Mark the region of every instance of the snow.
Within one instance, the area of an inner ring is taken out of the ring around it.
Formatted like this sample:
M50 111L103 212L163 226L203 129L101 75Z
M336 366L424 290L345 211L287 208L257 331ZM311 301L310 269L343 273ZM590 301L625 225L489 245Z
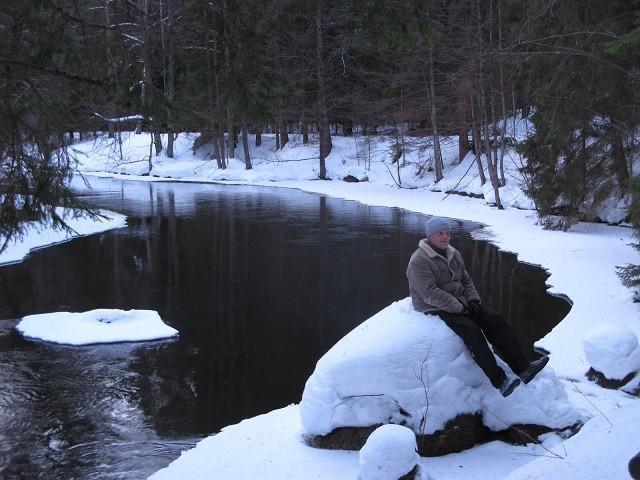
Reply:
M150 476L149 480L172 480L181 479L197 480L284 479L358 479L358 452L332 451L310 448L303 443L300 437L300 420L297 406L291 406L245 420L238 424L224 428L221 433L206 438L198 443L197 447L185 452L167 467Z
M627 467L628 462L640 449L640 438L637 434L638 425L640 425L640 401L625 409L619 409L604 415L597 416L591 421L575 436L563 441L556 436L551 436L543 442L546 447L558 453L561 457L552 462L553 470L549 468L549 458L542 456L505 477L505 480L528 480L556 478L577 478L595 480L599 479L604 480L630 478ZM593 439L598 439L595 446Z
M407 428L399 425L387 424L376 429L368 438L359 454L360 480L395 480L408 473L418 464L420 458L417 452L416 438L414 432Z
M324 435L339 427L376 425L389 422L402 423L417 433L430 434L443 428L447 422L462 414L482 413L484 424L494 431L504 430L513 424L535 424L562 429L582 421L587 416L571 405L563 387L551 369L546 369L527 385L521 385L506 399L495 389L473 360L461 339L436 316L427 316L413 309L410 297L387 307L361 324L344 337L317 362L316 368L306 384L300 405L301 418L306 434Z
M603 324L597 327L586 335L584 342L585 355L590 365L596 370L604 374L606 378L613 380L621 380L631 373L640 371L640 347L637 336L633 331L626 327L618 325Z
M73 211L58 208L57 213L62 217L73 231L56 230L36 222L30 222L26 225L24 238L10 241L8 248L0 254L0 265L20 262L32 251L47 246L68 241L78 236L84 236L126 226L126 216L105 210L95 212L105 217L93 219L86 217L73 218Z
M445 194L451 189L472 194L490 193L480 185L472 155L458 160L455 138L442 138L446 179L436 184L426 168L431 150L414 144L407 152L399 174L390 161L393 139L382 137L332 137L334 147L326 162L328 174L334 181L318 181L318 144L315 138L307 146L294 134L286 148L276 152L273 135L263 135L263 146L250 145L254 169L245 171L241 147L227 170L217 170L207 145L192 153L193 134L180 134L176 143L176 158L154 157L149 165L150 135L122 135L122 146L104 137L72 146L82 171L121 178L151 181L165 180L169 177L183 181L238 183L299 189L377 206L397 207L421 213L473 221L487 226L473 235L488 240L504 250L518 253L518 260L542 266L550 272L550 292L568 297L574 305L565 319L536 344L552 353L542 381L554 372L553 386L559 379L571 405L588 413L590 418L578 434L564 441L555 436L546 436L543 445L514 446L495 441L457 454L421 459L421 470L432 480L448 478L465 479L490 478L515 480L531 478L559 479L606 478L627 478L626 463L640 448L637 432L640 410L638 398L618 390L604 390L584 377L591 364L583 347L589 333L604 323L630 329L637 337L640 332L639 305L632 302L633 292L622 287L615 271L615 266L640 263L637 252L628 244L636 241L630 228L581 223L566 232L543 230L529 200L522 193L522 179L517 169L523 161L513 149L508 149L506 167L507 184L500 192L506 210L491 208L491 198L482 199ZM294 405L243 421L205 439L151 478L281 479L356 479L359 473L358 452L330 451L307 447L300 438L303 430L300 407ZM596 214L605 221L618 222L625 216L624 204L612 199ZM533 130L525 119L509 119L507 135L520 140ZM368 182L350 183L338 181L348 174ZM640 385L638 376L625 387L627 391Z
M25 316L15 328L27 338L62 344L75 345L156 340L178 336L178 331L164 323L157 312L148 310L97 309L85 312L57 312Z

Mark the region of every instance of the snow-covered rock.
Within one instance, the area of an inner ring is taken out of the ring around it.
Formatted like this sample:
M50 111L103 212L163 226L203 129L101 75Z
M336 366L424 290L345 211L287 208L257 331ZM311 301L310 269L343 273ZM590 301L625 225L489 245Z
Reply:
M465 414L481 414L483 424L496 432L515 424L538 425L560 430L584 420L584 414L569 402L563 387L549 366L529 384L520 386L511 396L504 398L491 385L489 381L472 359L462 341L437 317L415 312L408 297L387 307L360 325L342 339L318 361L315 371L307 381L300 406L302 422L307 436L325 435L340 427L362 427L392 423L405 425L417 434L431 434L443 428L447 422Z
M603 324L590 331L584 338L584 349L587 360L593 369L603 374L607 379L620 380L635 372L640 371L640 347L638 339L635 333L627 327L621 325Z
M96 309L91 311L74 313L70 312L60 312L32 315L24 317L15 328L28 338L37 339L60 344L79 345L133 341L144 341L155 340L172 337L178 335L178 331L164 323L157 312L149 310Z
M359 454L360 480L396 480L410 472L416 466L420 459L417 450L415 433L408 428L398 425L387 424L376 429L369 437Z

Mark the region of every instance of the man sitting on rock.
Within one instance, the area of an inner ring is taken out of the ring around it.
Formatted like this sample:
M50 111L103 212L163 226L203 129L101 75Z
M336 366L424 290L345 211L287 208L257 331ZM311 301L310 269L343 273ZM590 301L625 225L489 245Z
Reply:
M432 217L426 223L426 238L421 240L417 249L411 257L407 270L411 298L414 309L429 315L438 315L464 342L476 363L480 366L493 385L506 398L521 382L528 383L542 370L548 361L547 355L531 363L526 362L521 346L503 318L497 313L482 306L479 296L471 278L466 269L460 252L450 246L450 226L448 221L439 217ZM510 378L497 363L487 339L498 354L520 378Z

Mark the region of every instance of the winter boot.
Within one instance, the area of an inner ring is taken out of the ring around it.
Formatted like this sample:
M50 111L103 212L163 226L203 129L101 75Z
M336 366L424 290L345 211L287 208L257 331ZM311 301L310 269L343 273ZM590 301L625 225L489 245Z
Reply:
M505 378L504 382L500 386L498 389L504 398L505 397L509 396L521 382L519 378Z
M546 355L530 363L519 375L520 379L526 384L527 384L545 367L549 360L549 357Z

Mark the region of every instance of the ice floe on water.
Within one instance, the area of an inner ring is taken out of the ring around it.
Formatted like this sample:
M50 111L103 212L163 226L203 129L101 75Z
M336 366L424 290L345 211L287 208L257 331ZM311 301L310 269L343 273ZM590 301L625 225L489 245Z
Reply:
M178 336L178 331L164 323L156 311L144 310L97 309L85 312L58 312L32 315L24 317L15 328L27 338L62 344L75 345L158 340Z

